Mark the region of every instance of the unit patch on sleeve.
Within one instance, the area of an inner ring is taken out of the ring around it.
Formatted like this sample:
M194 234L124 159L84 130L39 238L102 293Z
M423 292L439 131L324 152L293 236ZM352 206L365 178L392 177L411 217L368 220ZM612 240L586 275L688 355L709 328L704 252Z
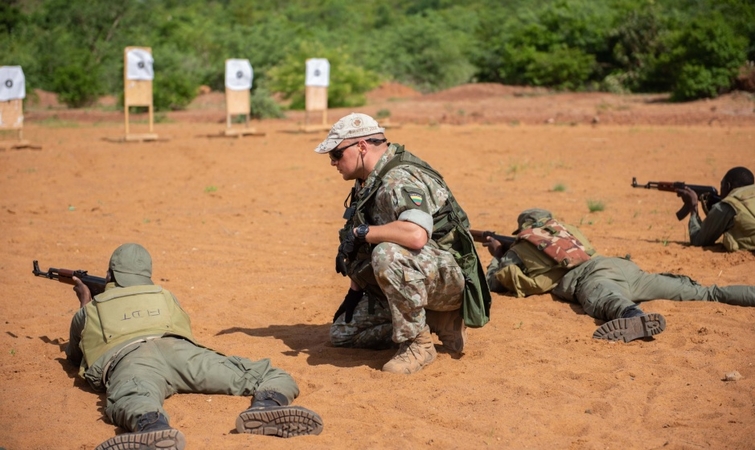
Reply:
M424 193L418 190L410 189L401 189L407 206L410 208L414 207L420 209L425 210L426 204Z

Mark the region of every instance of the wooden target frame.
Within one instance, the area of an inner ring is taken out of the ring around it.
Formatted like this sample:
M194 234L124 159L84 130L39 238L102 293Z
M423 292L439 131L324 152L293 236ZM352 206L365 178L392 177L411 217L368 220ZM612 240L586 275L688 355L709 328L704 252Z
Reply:
M143 50L151 54L151 47L137 47L131 46L124 49L124 108L126 141L136 141L157 140L158 136L153 132L154 128L154 117L152 80L129 80L127 77L127 60L129 51L136 49ZM148 107L149 134L131 134L129 125L129 107Z
M308 132L313 131L329 130L330 126L327 121L328 101L328 88L321 86L305 86L305 123L303 130ZM321 123L311 123L310 116L320 112L321 116Z
M328 87L330 83L330 62L325 58L308 58L305 62L305 114L304 125L300 130L306 132L312 132L331 129L327 117L328 103ZM321 121L312 118L319 113L321 117Z
M23 99L12 99L5 101L0 101L0 131L10 131L15 130L17 133L17 139L13 141L11 139L9 146L12 149L32 148L39 149L42 147L33 146L27 141L23 139L23 127L24 123L23 104ZM0 141L0 149L4 148L4 141Z
M225 90L226 105L227 127L228 129L232 128L232 117L240 115L244 117L245 121L245 126L249 127L250 113L250 90L234 90L227 88Z
M16 130L18 139L20 142L23 138L23 99L12 99L5 101L0 101L0 130Z
M251 109L250 90L236 90L225 88L226 110L226 129L223 134L226 136L239 137L247 135L257 135L262 136L266 133L257 132L255 128L250 127L250 113ZM232 116L244 116L245 124L244 128L234 128L232 125Z

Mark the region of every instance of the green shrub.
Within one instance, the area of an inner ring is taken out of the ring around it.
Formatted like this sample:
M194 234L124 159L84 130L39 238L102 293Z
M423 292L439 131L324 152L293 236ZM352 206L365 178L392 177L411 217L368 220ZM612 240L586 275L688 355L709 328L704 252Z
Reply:
M562 183L557 183L552 189L553 192L565 192L566 190L566 185Z
M602 211L606 208L603 202L599 200L592 200L592 199L587 201L587 205L590 212L597 212Z
M612 73L605 77L603 81L603 89L610 92L621 93L640 90L644 88L654 62L663 49L661 41L661 34L663 26L658 7L652 4L641 9L629 11L617 18L617 26L609 33L608 44L611 51L611 57L609 63L613 69Z
M725 19L718 14L712 14L694 20L678 33L671 37L671 51L660 59L660 69L669 74L672 81L672 100L682 101L715 96L730 90L738 70L746 60L746 39L736 35Z
M177 110L185 109L197 94L202 74L202 65L196 56L182 54L173 44L153 49L154 60L153 99L153 104L156 111ZM225 70L221 66L218 70Z
M588 79L595 63L593 56L586 53L579 49L558 46L547 52L536 52L532 54L532 58L526 65L524 76L528 83L540 86L548 86L562 89L575 90L581 88Z
M98 97L101 93L99 72L95 67L87 67L80 63L73 63L55 68L52 80L52 85L53 89L58 95L58 99L69 107L76 108L91 105Z
M588 80L598 81L601 67L596 61L596 55L606 55L607 37L613 12L610 3L573 0L569 1L553 1L538 3L533 6L528 3L521 6L512 14L503 6L482 17L477 33L478 47L473 60L479 67L478 74L481 80L523 85L532 84L568 89L582 88Z
M263 88L257 88L252 91L251 98L251 112L250 116L257 119L276 118L284 118L285 116L281 109L280 105L272 98L267 90Z
M363 106L366 102L365 93L379 85L379 78L377 74L351 63L350 57L344 48L326 48L317 42L304 41L296 51L289 53L283 61L268 72L268 86L271 91L281 93L284 99L290 100L290 109L305 109L305 67L307 58L326 58L330 65L330 78L328 90L328 108Z
M153 81L153 103L155 111L176 110L181 110L186 108L196 95L198 85L193 82L186 76L178 72L157 73Z
M451 20L431 11L421 15L409 16L392 26L389 32L382 31L379 39L383 41L379 48L379 53L368 59L367 63L372 70L386 74L391 78L415 87L424 92L436 91L469 82L476 71L465 51L466 47L471 46L470 39L465 33L448 24Z

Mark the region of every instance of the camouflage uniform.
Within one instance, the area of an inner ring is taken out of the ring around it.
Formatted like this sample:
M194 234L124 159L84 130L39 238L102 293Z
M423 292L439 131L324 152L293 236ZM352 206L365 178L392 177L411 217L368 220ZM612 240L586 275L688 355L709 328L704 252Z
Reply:
M463 272L450 252L437 248L432 240L421 249L414 251L393 243L385 242L376 245L371 254L371 264L377 282L385 298L371 298L367 294L357 307L350 323L346 323L343 314L331 326L331 340L334 345L351 347L384 348L411 340L425 328L425 309L437 311L452 311L461 309L465 279ZM422 170L411 165L402 165L392 169L385 174L366 215L372 225L382 225L402 219L416 223L424 228L432 235L432 223L425 222L444 205L449 196L447 188ZM391 144L361 187L357 182L356 199L371 191L371 187L379 181L377 177L381 170L396 153L397 145ZM370 314L370 304L374 305L375 314Z

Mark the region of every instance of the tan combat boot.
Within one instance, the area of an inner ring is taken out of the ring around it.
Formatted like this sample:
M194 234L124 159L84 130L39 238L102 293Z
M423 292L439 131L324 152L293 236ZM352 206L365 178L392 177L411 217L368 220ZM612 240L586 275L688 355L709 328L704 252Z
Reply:
M434 361L437 355L432 339L429 327L425 326L422 332L412 340L402 343L397 353L383 366L382 370L387 372L403 374L411 374L417 372Z
M467 339L466 327L460 310L450 311L436 311L426 310L426 322L430 328L430 331L435 333L441 341L444 348L453 353L462 353Z

